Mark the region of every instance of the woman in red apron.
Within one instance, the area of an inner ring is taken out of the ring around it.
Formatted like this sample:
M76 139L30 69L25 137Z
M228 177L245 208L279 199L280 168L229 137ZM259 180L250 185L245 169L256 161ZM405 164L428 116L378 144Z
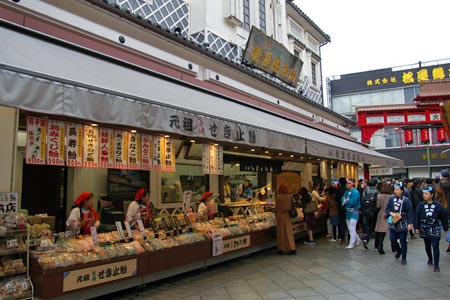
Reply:
M142 220L144 227L148 227L152 218L152 214L151 209L149 204L150 198L150 191L142 188L137 191L134 201L130 203L127 210L126 219L129 223L131 228L137 228L137 221Z
M75 201L72 207L72 210L66 222L66 230L73 230L80 234L89 235L91 232L91 226L96 226L97 229L100 225L99 216L93 207L94 203L94 194L87 192L82 192Z

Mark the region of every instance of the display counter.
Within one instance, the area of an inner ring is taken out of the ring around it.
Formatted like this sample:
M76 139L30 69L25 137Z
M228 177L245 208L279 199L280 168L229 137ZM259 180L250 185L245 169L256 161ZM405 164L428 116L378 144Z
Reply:
M188 244L105 260L96 261L67 267L63 267L47 270L40 269L35 258L31 260L30 274L35 287L35 293L36 299L53 299L57 300L70 299L86 299L99 296L159 280L233 259L276 246L273 228L269 228L227 237L220 241L221 251L217 252L212 251L218 244L213 238ZM295 223L294 228L295 238L306 237L304 223ZM325 222L321 222L316 231L326 230Z

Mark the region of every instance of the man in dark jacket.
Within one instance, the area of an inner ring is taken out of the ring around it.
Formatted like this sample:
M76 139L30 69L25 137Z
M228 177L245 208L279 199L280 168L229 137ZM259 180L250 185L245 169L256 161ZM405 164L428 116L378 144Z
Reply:
M347 180L345 177L341 177L340 179L339 177L339 186L337 190L336 191L336 195L335 199L337 203L338 208L339 222L338 239L340 239L341 243L346 243L346 234L347 228L345 216L346 214L345 206L342 205L342 200L341 200L346 191L346 186Z

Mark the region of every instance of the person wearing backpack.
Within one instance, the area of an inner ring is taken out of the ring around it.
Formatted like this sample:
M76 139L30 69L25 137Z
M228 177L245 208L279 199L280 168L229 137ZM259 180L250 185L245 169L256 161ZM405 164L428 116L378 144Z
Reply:
M365 179L363 182L363 190L361 200L361 209L363 232L363 240L362 238L364 248L368 250L368 244L374 231L377 220L378 211L377 204L378 189L376 188L377 182L375 179L369 181Z

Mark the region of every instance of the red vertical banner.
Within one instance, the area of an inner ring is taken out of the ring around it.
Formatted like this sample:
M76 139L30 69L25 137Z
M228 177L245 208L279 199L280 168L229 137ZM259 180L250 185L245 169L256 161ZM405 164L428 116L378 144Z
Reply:
M83 140L83 167L91 167L96 168L100 165L98 163L99 155L99 145L98 132L99 132L98 128L90 125L85 125L83 128L84 133Z
M439 128L437 128L437 138L438 142L442 142L441 143L446 141L447 140L446 135L445 129L441 127Z
M421 142L424 144L428 144L430 142L429 129L427 128L422 128L421 130L420 128L420 132Z
M164 139L165 147L165 159L164 163L166 168L166 172L175 172L176 170L175 157L175 147L174 140L170 138L166 138Z
M164 146L164 137L159 137L155 136L154 138L153 136L153 145L152 166L152 170L159 171L165 171L164 160L165 155Z
M152 165L152 161L153 137L149 135L145 134L141 134L141 153L142 157L141 162L141 169L144 170L150 170Z
M46 162L46 142L47 118L39 118L29 116L31 117L27 117L27 128L26 151L26 164L35 164L44 165Z
M140 133L136 133L130 132L132 133L128 133L128 169L135 169L133 170L141 169L141 135Z
M114 168L114 129L108 128L100 128L99 131L99 168Z
M52 120L48 120L47 129L47 157L46 161L48 165L55 165L60 166L64 165L65 161L64 162L65 154L65 122L61 121Z
M405 129L404 131L404 135L405 143L408 144L412 144L414 140L413 135L413 130L411 129Z
M66 123L66 140L67 144L66 149L66 165L74 167L82 167L83 163L82 159L83 151L83 127L81 124L71 123Z
M127 159L128 141L128 132L119 130L115 130L114 135L114 150L115 168L120 169L127 169L128 167Z

